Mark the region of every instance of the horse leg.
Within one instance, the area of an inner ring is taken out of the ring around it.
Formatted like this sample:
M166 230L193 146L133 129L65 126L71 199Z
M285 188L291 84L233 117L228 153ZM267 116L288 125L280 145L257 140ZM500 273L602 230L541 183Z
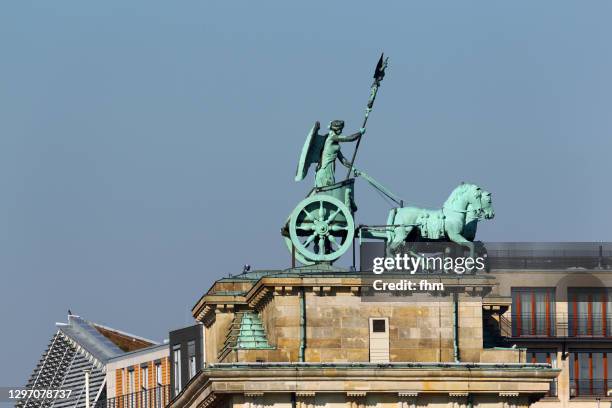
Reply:
M470 257L474 259L474 253L475 247L474 243L470 241L463 237L460 233L448 231L448 236L450 240L458 244L468 248L470 251Z
M412 229L412 227L405 227L401 226L395 228L393 234L393 239L388 243L387 250L387 256L393 256L396 250L400 247L407 237L409 233Z

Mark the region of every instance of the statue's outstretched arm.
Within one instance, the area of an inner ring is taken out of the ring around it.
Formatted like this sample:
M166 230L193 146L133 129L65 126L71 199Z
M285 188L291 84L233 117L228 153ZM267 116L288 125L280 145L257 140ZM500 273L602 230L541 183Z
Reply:
M365 132L365 128L361 128L360 131L348 136L341 136L337 137L338 142L351 142L356 140L360 138Z

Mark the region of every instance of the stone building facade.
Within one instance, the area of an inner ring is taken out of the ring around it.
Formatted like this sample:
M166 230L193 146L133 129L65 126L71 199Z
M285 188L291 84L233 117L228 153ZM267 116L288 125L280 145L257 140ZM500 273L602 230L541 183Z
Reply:
M526 349L528 361L547 362L561 371L548 396L535 404L536 408L581 408L611 406L612 400L609 396L612 386L612 279L612 275L606 266L592 269L549 270L509 269L494 269L491 274L498 281L495 289L485 300L484 320L485 332L494 343L519 347Z
M416 280L426 280L443 284L444 289L436 292L426 290L407 297L389 295L369 297L366 292L371 284L362 274L319 267L271 271L251 272L217 281L192 309L194 317L205 325L205 368L195 376L171 402L171 407L223 407L242 408L271 407L301 408L421 407L526 407L545 398L560 371L549 363L533 363L525 349L493 345L487 348L483 324L490 310L502 311L487 298L495 293L494 299L502 299L497 293L497 279L494 275L458 276L414 276Z

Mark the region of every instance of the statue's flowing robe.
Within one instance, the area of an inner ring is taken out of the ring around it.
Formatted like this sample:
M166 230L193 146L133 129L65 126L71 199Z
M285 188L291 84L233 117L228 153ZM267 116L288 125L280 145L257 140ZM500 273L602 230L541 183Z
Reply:
M338 156L338 152L340 151L340 146L338 141L328 135L324 143L319 164L315 176L315 187L322 187L331 185L335 183L335 163Z
M341 159L346 166L349 167L349 163L342 155L340 149L340 143L347 142L351 142L357 139L361 135L361 131L345 137L339 134L334 134L330 132L327 135L323 145L320 158L315 177L315 187L323 187L331 185L335 183L335 167L336 159Z

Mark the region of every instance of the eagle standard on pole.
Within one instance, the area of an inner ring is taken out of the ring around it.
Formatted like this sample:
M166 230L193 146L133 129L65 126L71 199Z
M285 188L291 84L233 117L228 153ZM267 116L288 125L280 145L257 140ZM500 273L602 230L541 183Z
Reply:
M383 79L385 74L385 70L388 64L388 58L384 58L384 53L382 53L378 62L376 66L375 71L373 76L374 80L372 84L371 89L370 96L367 104L365 116L361 127L365 129L369 115L372 110L373 106L377 93L379 87ZM347 175L347 180L351 175L351 174L356 156L361 140L361 138L359 138L356 143L355 149L351 160L349 169Z

